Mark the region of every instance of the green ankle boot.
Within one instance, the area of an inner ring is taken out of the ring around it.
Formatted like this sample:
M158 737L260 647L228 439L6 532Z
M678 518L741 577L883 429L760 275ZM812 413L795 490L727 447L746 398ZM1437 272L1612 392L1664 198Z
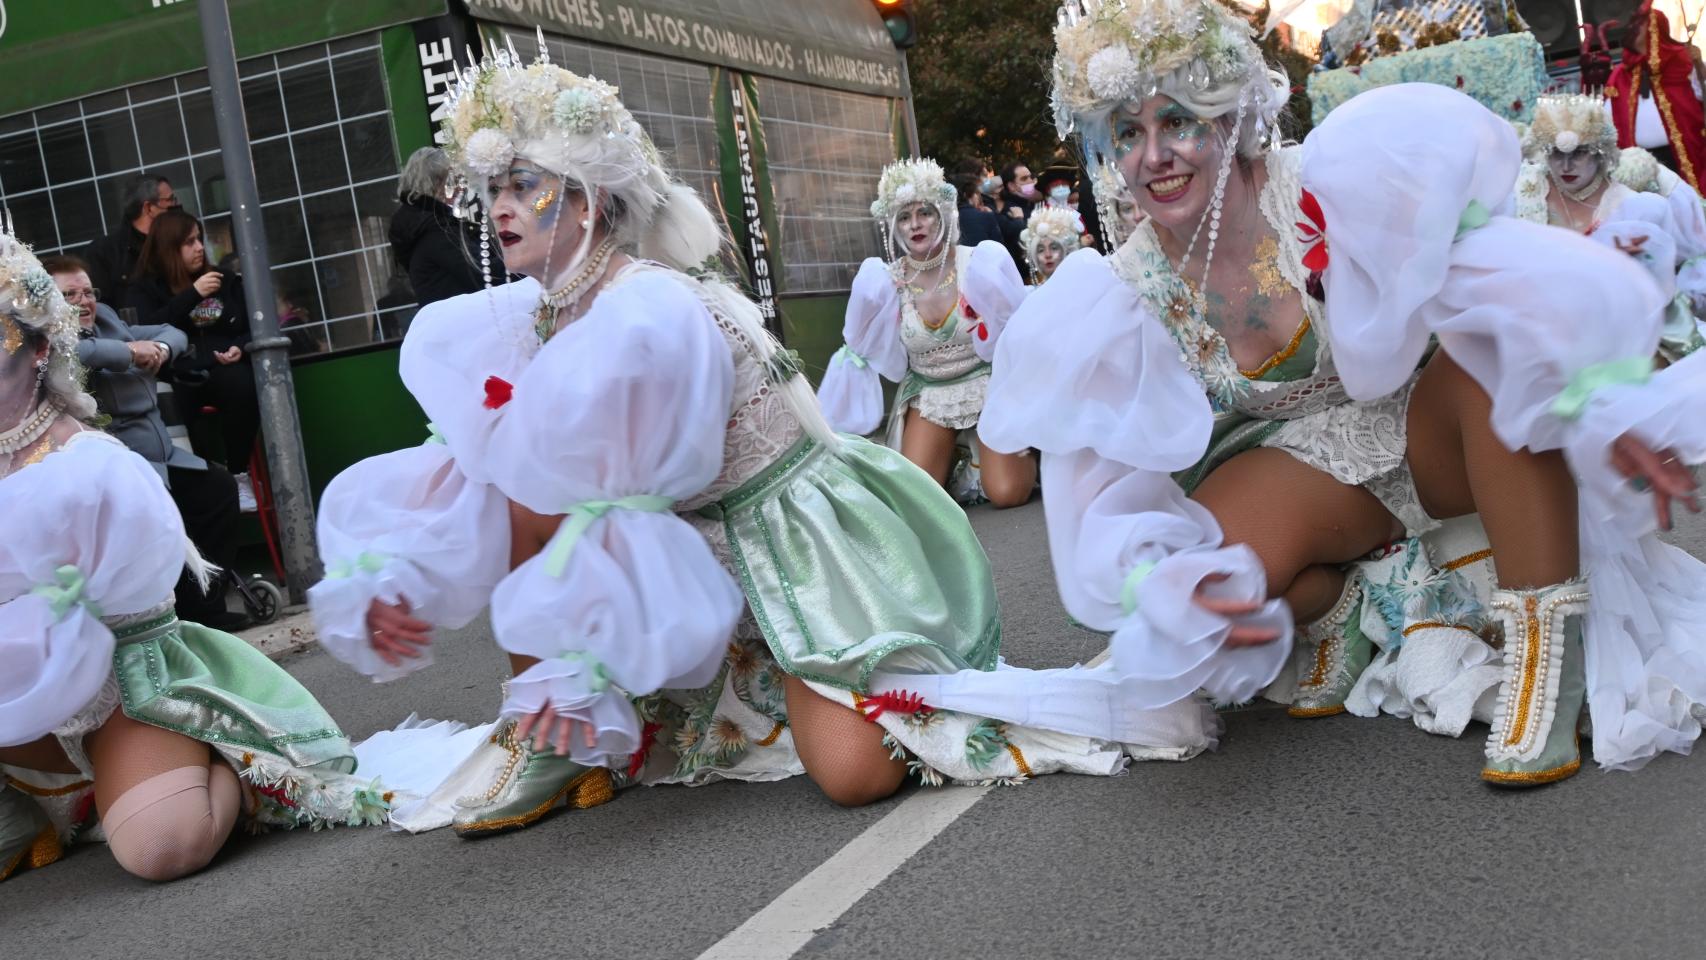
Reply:
M1576 581L1537 590L1495 590L1490 608L1504 629L1504 673L1499 690L1482 779L1499 786L1528 787L1557 782L1578 772L1581 762L1576 728L1585 697L1583 626L1589 595L1585 584Z
M0 774L0 882L21 869L42 867L59 860L63 852L59 837L48 817L34 801L6 785L6 778Z
M603 767L588 767L548 751L535 753L530 740L519 743L514 736L515 722L506 721L492 740L509 754L490 787L483 794L459 800L452 827L458 836L469 838L493 835L530 826L561 804L573 809L585 809L609 802L614 796L611 771Z
M1321 618L1300 628L1298 685L1287 713L1295 718L1311 718L1335 715L1345 711L1345 700L1374 655L1374 646L1359 624L1366 594L1360 574L1348 573L1343 594L1333 608Z

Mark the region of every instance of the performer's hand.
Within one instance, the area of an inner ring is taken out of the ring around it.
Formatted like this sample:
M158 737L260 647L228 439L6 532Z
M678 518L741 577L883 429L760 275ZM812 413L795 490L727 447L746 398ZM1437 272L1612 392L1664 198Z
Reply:
M366 624L370 634L370 644L383 660L394 666L401 665L405 659L419 659L422 648L429 646L431 625L410 616L411 608L406 600L401 600L395 606L376 599L371 602L366 618Z
M1614 243L1618 250L1630 256L1640 256L1644 251L1645 244L1649 239L1647 235L1631 237L1627 243L1620 238L1613 238Z
M533 748L535 752L543 752L549 744L557 756L567 755L571 746L574 728L580 726L584 743L590 749L596 747L596 731L590 723L578 723L570 717L556 715L548 702L537 713L524 716L518 720L515 735L517 741L525 740L531 731L534 741Z
M1695 495L1698 485L1691 471L1672 451L1655 452L1644 442L1631 434L1625 434L1612 443L1611 464L1638 491L1651 490L1654 497L1657 521L1662 530L1672 529L1671 498L1679 499L1691 512L1699 513L1701 509Z
M1208 596L1200 584L1194 596L1194 602L1200 607L1212 613L1231 619L1253 614L1262 608L1263 603L1223 599ZM1235 647L1260 645L1276 641L1280 636L1280 630L1238 624L1234 623L1226 639L1227 646ZM1225 574L1216 574L1204 579L1204 584L1224 582L1229 577Z

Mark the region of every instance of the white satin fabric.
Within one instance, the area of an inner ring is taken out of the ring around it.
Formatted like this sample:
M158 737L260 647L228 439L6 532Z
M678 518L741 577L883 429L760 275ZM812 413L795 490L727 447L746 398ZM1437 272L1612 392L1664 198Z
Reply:
M0 747L31 742L57 729L97 697L113 670L114 635L101 620L141 613L169 598L186 561L185 536L178 511L157 472L144 460L104 434L78 434L57 451L0 481L0 503L6 504L6 535L0 538ZM55 612L50 591L66 589L65 567L74 568L82 587L67 598L62 615Z

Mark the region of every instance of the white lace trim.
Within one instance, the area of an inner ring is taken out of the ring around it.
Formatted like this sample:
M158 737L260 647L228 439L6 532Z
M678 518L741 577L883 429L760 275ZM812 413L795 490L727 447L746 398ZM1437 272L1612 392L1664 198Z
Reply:
M985 374L960 383L940 386L925 386L909 405L919 410L922 417L929 422L952 429L967 429L977 424L986 400L989 377Z
M1284 450L1301 461L1328 474L1343 484L1365 487L1391 511L1413 537L1438 525L1422 508L1405 458L1407 447L1407 410L1415 379L1393 394L1372 402L1344 402L1302 418L1289 420L1264 442L1265 446Z

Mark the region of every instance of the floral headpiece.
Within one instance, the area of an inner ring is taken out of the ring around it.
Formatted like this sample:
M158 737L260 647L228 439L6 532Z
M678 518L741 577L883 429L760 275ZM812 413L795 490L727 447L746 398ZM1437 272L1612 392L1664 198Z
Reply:
M630 151L632 164L661 167L661 161L653 142L618 98L618 89L595 78L581 76L551 63L541 36L539 60L526 65L512 48L490 52L476 65L464 69L452 85L447 100L449 119L440 135L453 163L474 178L489 179L502 173L518 154L540 162L570 150L577 138L602 138Z
M79 332L77 313L64 299L52 277L45 271L28 245L14 237L9 216L0 217L0 347L8 356L24 346L24 332L18 325L19 318L32 329L39 330L48 337L55 360L65 358L66 362L74 362Z
M935 161L927 159L900 160L885 167L880 178L877 198L871 205L872 216L880 220L890 220L899 214L907 205L918 202L935 205L952 204L957 196L955 189L945 181L943 170Z
M1250 26L1212 0L1068 0L1061 9L1055 31L1052 100L1057 129L1062 139L1076 130L1077 117L1102 115L1123 101L1146 98L1159 91L1161 81L1183 67L1190 82L1199 89L1241 83L1263 67L1262 57L1252 38Z
M1082 221L1076 212L1066 208L1040 206L1034 209L1020 238L1022 243L1028 250L1035 244L1050 241L1066 244L1075 242L1082 229Z
M1589 95L1571 94L1541 97L1535 104L1535 116L1524 137L1523 144L1525 153L1531 161L1543 162L1554 150L1568 154L1582 148L1600 157L1609 167L1618 158L1617 135L1603 97Z

